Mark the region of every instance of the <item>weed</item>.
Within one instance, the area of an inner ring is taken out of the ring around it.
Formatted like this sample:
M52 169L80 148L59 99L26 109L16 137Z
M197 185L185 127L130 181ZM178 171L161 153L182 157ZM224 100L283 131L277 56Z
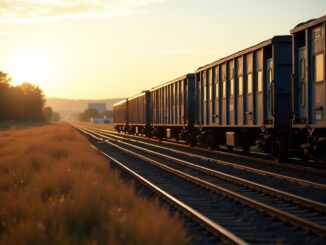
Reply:
M110 169L106 160L90 147L88 141L75 130L67 125L57 124L14 130L0 131L0 244L184 244L189 241L181 223L177 217L173 217L156 202L152 202L135 195L133 185L125 185L120 178L118 173Z

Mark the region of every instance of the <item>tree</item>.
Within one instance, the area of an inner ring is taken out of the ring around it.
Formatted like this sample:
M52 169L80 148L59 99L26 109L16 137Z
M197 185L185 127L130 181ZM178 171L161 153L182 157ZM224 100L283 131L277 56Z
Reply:
M7 119L8 115L8 94L10 89L10 85L11 79L7 74L0 71L0 120L4 120Z
M43 111L44 118L46 122L50 122L52 120L53 112L52 108L48 106L49 107L45 107L44 106Z
M10 87L8 91L7 98L7 105L6 107L7 111L6 118L12 120L17 120L22 121L20 120L25 120L25 116L24 99L24 95L22 90L18 87Z
M56 122L60 121L61 118L59 113L54 111L52 114L52 118L51 121Z
M23 84L18 87L22 90L22 91L24 95L25 118L25 119L35 121L43 121L44 119L42 109L45 103L45 101L43 93L41 89L37 86L30 83L23 83Z
M99 112L97 110L93 109L85 109L85 111L84 112L79 114L79 120L82 121L89 121L91 117L99 117Z
M4 85L8 87L10 86L11 78L7 75L9 74L3 73L5 72L0 71L0 85Z
M99 115L102 117L111 118L113 117L113 110L107 110Z
M43 112L44 118L46 122L55 122L60 121L60 114L58 112L52 111L54 110L50 107L48 106L43 108Z
M40 121L44 121L43 109L45 102L44 96L42 90L37 86L30 83L24 83L18 86L10 86L11 78L5 73L0 71L0 120L19 120ZM46 112L47 120L51 120L52 114L50 108L44 108L44 112ZM58 115L55 116L58 118Z

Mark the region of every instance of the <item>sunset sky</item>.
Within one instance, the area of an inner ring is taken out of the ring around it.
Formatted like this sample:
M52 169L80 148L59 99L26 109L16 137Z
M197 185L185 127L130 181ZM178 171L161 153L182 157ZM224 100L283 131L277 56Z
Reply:
M198 67L277 35L289 34L289 30L299 23L313 18L317 18L326 14L326 0L320 0L197 0L0 0L0 70L11 75L14 84L19 84L25 80L39 85L47 97L82 99L96 99L128 97L167 81L193 71Z

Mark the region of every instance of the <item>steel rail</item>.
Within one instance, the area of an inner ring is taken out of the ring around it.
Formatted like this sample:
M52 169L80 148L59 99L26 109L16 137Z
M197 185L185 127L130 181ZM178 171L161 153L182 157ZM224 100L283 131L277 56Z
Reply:
M274 188L266 186L238 177L233 176L222 172L197 165L190 162L173 157L157 152L150 150L124 142L116 140L121 143L150 154L155 155L164 159L175 162L182 165L213 176L232 182L252 188L270 195L278 197L278 198L293 202L293 203L306 206L322 212L326 212L326 205L322 203L315 201L286 192L278 190Z
M191 218L196 220L197 222L208 230L220 236L222 236L222 240L224 240L228 243L235 244L245 245L249 244L231 232L210 219L195 210L189 206L166 192L160 188L143 177L124 165L124 164L99 149L95 146L91 144L91 146L101 153L103 155L108 158L113 162L120 168L148 187L153 191L158 194L167 201L178 208L182 213ZM72 125L77 129L97 139L98 140L102 139L93 134L79 127Z
M326 235L326 229L325 227L307 220L303 218L296 216L275 208L271 206L257 201L219 186L217 186L206 181L182 172L182 171L177 170L160 163L154 160L124 148L118 145L106 140L105 142L118 149L128 154L138 158L149 163L166 171L174 174L180 177L188 180L199 185L214 191L228 196L229 198L240 201L245 204L260 210L271 215L280 219L286 222L290 222L300 226L307 230L311 231L319 235L324 236ZM96 134L100 135L99 133L93 132Z
M293 183L299 184L305 186L311 186L315 188L326 190L326 185L324 184L319 183L306 180L285 175L270 172L263 170L258 169L251 167L245 166L227 161L215 159L210 157L201 156L196 154L186 152L170 148L153 144L151 146L159 148L166 150L168 150L175 153L184 155L190 157L196 158L202 160L226 166L230 166L234 168L254 173L265 176L268 176L287 181ZM145 144L145 142L139 141L137 142ZM114 136L117 137L123 138L122 136ZM106 133L110 134L111 133L105 132ZM97 130L99 129L94 129Z
M172 145L176 145L176 146L193 149L205 152L210 152L210 153L214 152L220 155L235 157L241 158L245 160L250 160L264 162L262 163L285 168L304 171L309 171L309 172L326 176L326 170L318 168L316 168L288 163L279 163L272 160L241 154L234 153L223 151L212 151L202 147L196 146L189 147L188 145L167 140L163 140L165 141L161 141L161 143ZM123 134L105 129L91 127L97 130L105 131L113 134L120 135L124 135L125 137L134 138L138 138L143 140L147 140L156 143L157 139L147 139L142 136ZM91 126L86 126L89 127Z

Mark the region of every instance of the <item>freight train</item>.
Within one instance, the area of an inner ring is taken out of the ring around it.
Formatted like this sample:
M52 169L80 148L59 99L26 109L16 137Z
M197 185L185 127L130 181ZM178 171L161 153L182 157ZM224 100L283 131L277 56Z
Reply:
M114 120L116 130L134 134L142 134L148 137L183 139L191 145L202 145L214 149L223 145L229 148L242 147L245 152L253 145L272 156L277 161L285 160L289 155L326 162L326 108L325 63L326 41L325 37L326 25L326 16L299 24L291 31L291 35L277 36L224 58L198 68L194 73L188 74L121 101L114 105Z

